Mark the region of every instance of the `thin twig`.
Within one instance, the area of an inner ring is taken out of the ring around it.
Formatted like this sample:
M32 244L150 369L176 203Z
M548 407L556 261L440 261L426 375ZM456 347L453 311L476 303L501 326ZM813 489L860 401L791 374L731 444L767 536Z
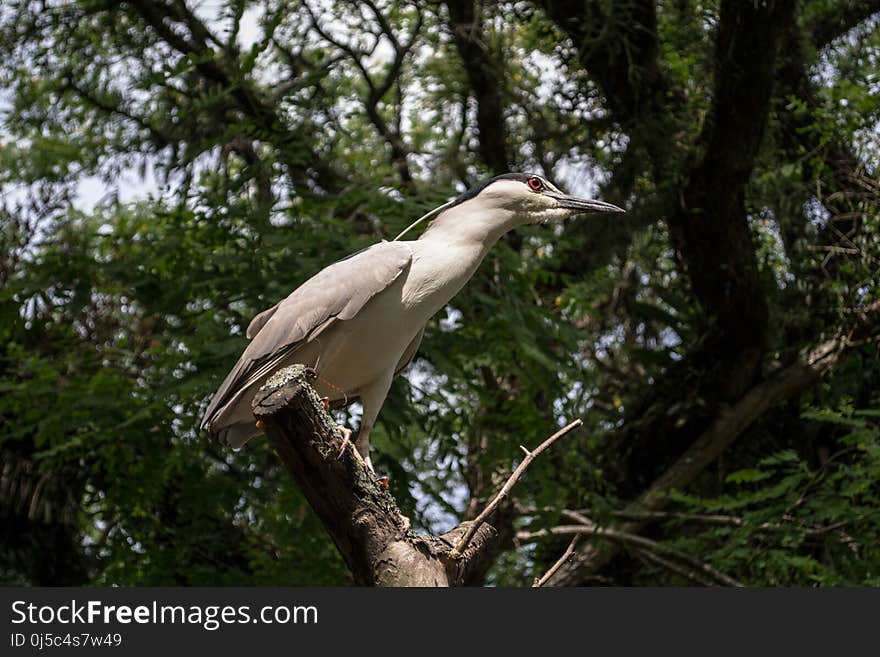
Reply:
M542 587L549 579L574 553L574 551L582 535L580 534L576 534L563 554L540 578L536 578L533 584L533 587Z
M559 439L583 424L582 420L578 419L558 431L529 453L517 467L494 498L470 525L456 546L449 554L450 559L459 559L463 552L476 533L479 526L491 516L513 487L523 475L533 460Z
M656 511L623 510L613 512L613 516L629 520L676 520L687 522L703 523L734 527L750 527L755 531L779 531L787 529L795 523L795 519L789 513L785 513L780 522L764 522L757 525L753 525L743 518L738 516L718 514L698 514ZM802 531L804 535L809 537L822 535L839 529L849 523L842 521L824 526L805 526L797 523L794 528ZM567 510L563 510L561 514L566 515Z
M687 522L693 522L736 527L741 527L747 524L743 518L731 515L713 514L698 514L628 509L612 512L615 517L631 520L677 520Z
M702 576L702 574L692 569L664 558L657 554L649 550L635 550L638 557L656 565L658 565L673 573L681 576L702 586L711 586L715 583L712 580Z
M633 545L644 550L651 550L665 554L711 577L717 582L724 585L734 587L744 587L742 583L701 561L692 557L681 551L641 536L611 528L601 527L591 523L580 525L564 525L532 532L518 532L517 540L530 542L546 536L579 534L604 537L617 542Z

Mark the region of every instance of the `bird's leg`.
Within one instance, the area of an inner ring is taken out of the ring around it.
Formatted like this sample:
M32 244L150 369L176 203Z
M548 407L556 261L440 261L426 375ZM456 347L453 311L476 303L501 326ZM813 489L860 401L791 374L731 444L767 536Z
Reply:
M369 450L369 437L372 427L371 425L362 424L355 442L356 451L363 460L371 472L375 472L370 459Z
M380 409L389 390L393 376L393 370L389 370L386 374L370 384L359 389L359 394L363 410L359 432L355 444L356 450L370 471L375 473L370 457L370 444L369 439ZM379 484L387 489L388 483L387 477L379 478Z
M352 430L341 424L337 424L338 429L342 435L342 446L338 455L337 458L341 458L341 457L351 442L350 438L352 433ZM329 397L323 397L321 400L324 410L329 412L330 408L330 404Z
M370 458L370 451L369 436L372 429L372 425L362 425L355 443L357 451L370 471L376 474ZM381 487L386 490L389 488L389 477L385 476L377 476L378 482Z
M369 435L371 427L362 427L354 444L350 440L351 430L338 424L339 429L343 434L343 444L337 458L341 458L349 446L353 444L355 457L359 459L374 475L376 474L369 455ZM387 490L389 486L389 478L386 476L377 477L379 484L383 489Z
M343 457L342 456L346 450L353 443L350 439L352 432L352 430L347 427L338 424L337 427L340 432L342 436L342 446L336 459ZM355 454L360 457L360 456L355 449Z

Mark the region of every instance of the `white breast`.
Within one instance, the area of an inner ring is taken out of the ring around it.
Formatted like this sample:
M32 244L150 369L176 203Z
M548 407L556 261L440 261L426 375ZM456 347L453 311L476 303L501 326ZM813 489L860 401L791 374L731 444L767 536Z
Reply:
M402 301L409 311L418 316L423 324L432 316L446 305L462 288L472 276L482 260L484 250L478 245L468 245L452 244L437 240L424 240L412 242L413 252L412 264L404 282L402 293Z

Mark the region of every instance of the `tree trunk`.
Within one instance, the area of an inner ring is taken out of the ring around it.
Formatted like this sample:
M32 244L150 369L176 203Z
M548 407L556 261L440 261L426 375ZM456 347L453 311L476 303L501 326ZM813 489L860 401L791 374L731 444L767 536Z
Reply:
M334 422L308 381L311 372L301 365L295 365L281 370L271 377L255 396L253 403L254 415L264 428L274 448L331 537L358 584L370 586L456 586L468 583L474 573L485 571L485 561L497 539L496 529L484 522L460 558L451 558L448 554L470 525L466 521L442 536L420 535L413 531L392 497L373 472L368 469L350 442L343 439Z

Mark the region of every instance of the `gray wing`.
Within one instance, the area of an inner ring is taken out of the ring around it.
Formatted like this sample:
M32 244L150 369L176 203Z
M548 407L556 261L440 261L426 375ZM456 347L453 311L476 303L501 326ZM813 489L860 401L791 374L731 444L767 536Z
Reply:
M412 249L404 242L380 242L327 267L305 282L280 303L256 316L248 326L247 334L252 340L232 370L216 392L204 416L203 427L209 426L216 412L238 392L269 372L288 354L317 332L323 331L331 322L352 319L370 299L390 286L411 263Z
M246 337L249 339L253 339L260 330L279 308L281 302L264 311L255 316L249 324L246 331Z

